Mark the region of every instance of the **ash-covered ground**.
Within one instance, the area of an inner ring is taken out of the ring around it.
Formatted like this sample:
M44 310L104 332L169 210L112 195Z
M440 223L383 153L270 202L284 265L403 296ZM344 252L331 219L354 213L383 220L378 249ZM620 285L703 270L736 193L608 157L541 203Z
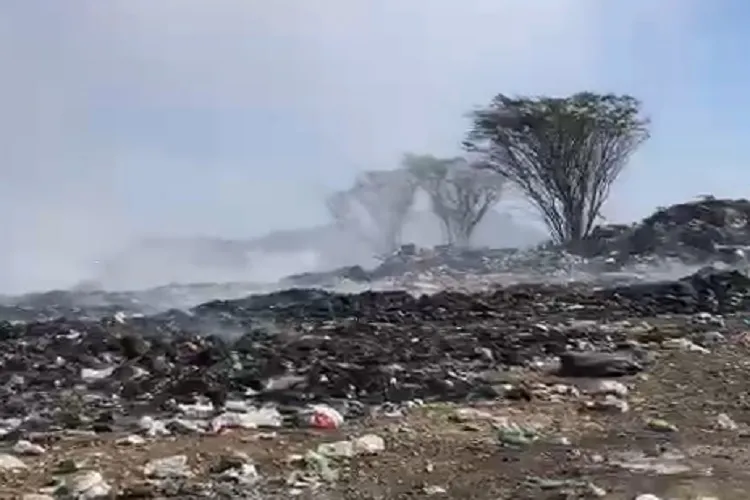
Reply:
M281 285L209 284L115 293L95 290L58 291L1 299L0 306L0 498L225 498L229 499L312 498L392 499L407 498L525 499L602 498L745 499L750 486L748 467L750 344L750 288L745 252L750 246L750 201L705 200L670 207L633 226L602 227L574 253L550 246L528 250L422 250L406 246L371 271L356 267L288 277Z

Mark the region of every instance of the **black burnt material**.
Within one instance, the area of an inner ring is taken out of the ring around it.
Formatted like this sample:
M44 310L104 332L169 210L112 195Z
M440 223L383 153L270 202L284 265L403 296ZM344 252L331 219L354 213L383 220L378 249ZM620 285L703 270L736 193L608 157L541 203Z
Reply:
M168 287L137 293L114 293L92 290L58 291L0 299L0 432L5 418L21 419L27 429L58 427L105 429L127 416L171 411L177 404L205 397L220 409L227 401L239 398L294 407L314 402L345 403L350 408L415 400L471 400L498 396L498 388L488 374L560 359L561 376L625 376L646 368L637 353L627 351L631 340L623 329L562 328L575 320L592 320L596 324L664 315L728 314L750 310L750 278L737 266L723 269L706 267L677 280L616 284L520 284L481 293L442 292L422 297L402 291L371 291L347 295L313 288L311 276L297 277L311 285L231 300L212 300L184 310L159 306L172 301ZM663 209L637 225L599 228L586 251L601 263L623 262L649 255L676 255L684 262L708 262L734 256L740 265L744 246L750 244L750 202L708 199ZM463 251L441 248L425 253L407 246L370 273L354 267L341 272L348 280L364 282L402 273L446 271L458 276L494 272L499 264L519 256L516 250ZM527 252L522 264L546 277L554 270L584 257L547 258L562 250L548 247ZM196 285L190 290L204 292L217 285Z
M676 282L597 290L588 286L519 285L481 294L446 292L417 298L404 292L368 292L349 296L311 289L298 289L228 301L211 301L186 312L171 311L141 318L64 319L24 323L4 321L0 326L0 418L20 417L70 427L100 428L117 415L159 411L202 395L220 408L228 398L239 397L286 405L347 400L356 406L413 400L465 400L497 396L496 389L482 374L561 355L567 375L578 376L581 363L597 361L569 354L585 343L587 351L612 352L628 339L620 332L599 333L586 329L559 330L545 325L559 325L576 318L609 321L631 318L636 314L685 313L746 310L750 280L738 272L706 269ZM620 376L642 369L638 364L621 359L597 376ZM80 415L99 415L95 422Z

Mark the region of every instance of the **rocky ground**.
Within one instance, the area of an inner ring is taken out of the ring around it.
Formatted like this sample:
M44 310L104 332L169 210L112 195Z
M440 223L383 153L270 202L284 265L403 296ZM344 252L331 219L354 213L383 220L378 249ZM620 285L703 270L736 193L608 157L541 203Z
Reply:
M148 316L78 311L80 318L19 320L30 308L5 307L0 332L0 498L224 498L228 499L313 498L391 499L432 497L486 499L637 498L746 498L750 418L746 416L750 339L750 316L746 316L750 280L741 273L707 269L680 281L601 288L584 285L518 285L481 293L445 292L419 298L404 292L369 292L348 296L316 290L294 290L236 300L208 302L185 312L174 310Z
M181 498L186 499L404 499L408 498L503 499L746 499L750 490L748 393L750 365L750 277L744 272L750 240L750 201L705 199L663 209L636 225L603 227L575 254L553 247L528 250L470 251L402 249L370 272L357 268L289 277L286 286L341 286L341 280L371 291L344 294L311 287L247 296L247 284L211 284L114 293L89 288L0 298L0 500ZM678 265L657 281L654 262L663 268L670 258ZM420 296L428 284L435 293ZM698 266L720 261L720 268ZM223 298L201 303L206 295Z
M33 456L9 451L25 463L26 469L2 472L2 498L16 498L17 492L59 491L64 483L81 498L93 498L96 488L119 498L290 498L416 498L529 499L594 498L630 499L649 492L662 498L687 499L707 498L744 499L750 482L747 472L747 349L740 335L709 352L653 349L659 359L650 373L612 383L590 383L520 370L512 375L527 387L532 400L514 397L473 404L435 403L346 423L336 431L292 429L237 429L214 434L135 438L127 434L77 434L58 432L25 436L40 446ZM343 444L365 437L371 436L360 448Z

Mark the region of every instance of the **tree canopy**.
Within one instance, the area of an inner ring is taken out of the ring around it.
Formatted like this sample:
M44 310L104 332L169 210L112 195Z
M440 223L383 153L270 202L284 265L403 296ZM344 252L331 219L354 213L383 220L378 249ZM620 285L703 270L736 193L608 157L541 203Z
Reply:
M402 163L418 181L420 187L428 194L433 212L441 222L446 242L450 245L467 246L477 226L489 210L499 201L503 189L504 178L494 172L478 169L473 162L461 157L443 159L428 155L420 155L406 154Z
M487 161L484 165L511 181L539 211L554 240L561 242L577 242L590 233L613 184L635 151L649 136L649 120L641 115L641 103L632 96L583 92L566 97L511 97L501 94L496 96L488 106L472 113L473 124L465 143L467 150L483 154Z

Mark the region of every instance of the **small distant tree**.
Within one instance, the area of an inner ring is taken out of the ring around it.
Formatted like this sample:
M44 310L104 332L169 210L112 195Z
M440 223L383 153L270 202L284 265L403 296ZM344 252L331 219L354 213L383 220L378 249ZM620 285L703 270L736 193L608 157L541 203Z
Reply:
M493 171L480 169L476 164L461 157L442 159L431 156L405 155L404 166L412 173L429 197L432 210L440 221L447 244L464 247L468 245L477 226L491 208L500 200L504 179Z
M641 116L641 103L629 95L598 94L585 92L563 98L541 97L525 97L513 98L500 94L486 107L472 113L473 125L465 143L468 150L485 154L488 166L511 181L540 213L554 240L558 242L578 242L590 233L613 184L634 152L649 136L648 119Z
M380 256L391 253L397 249L401 243L401 235L405 220L412 205L417 184L416 179L407 171L401 169L386 171L371 171L361 174L350 189L334 193L326 201L328 211L338 226L344 231L354 234L367 243L376 255Z

